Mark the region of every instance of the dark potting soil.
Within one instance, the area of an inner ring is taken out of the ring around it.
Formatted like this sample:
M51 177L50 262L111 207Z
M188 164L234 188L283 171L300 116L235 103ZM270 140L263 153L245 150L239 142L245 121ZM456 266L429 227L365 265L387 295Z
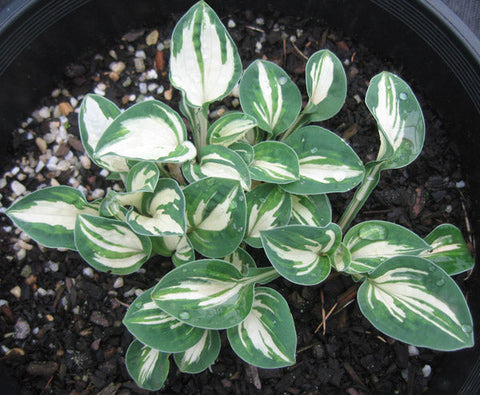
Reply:
M141 291L152 287L172 266L168 258L154 257L138 272L124 278L92 271L76 252L45 249L22 235L5 216L1 216L0 309L1 356L0 365L17 383L21 394L126 394L149 393L138 388L125 370L124 356L132 337L121 323L127 307ZM364 161L373 160L379 147L376 124L363 103L369 79L381 71L388 70L403 76L417 93L425 114L427 129L425 148L419 158L405 169L384 172L380 183L358 218L388 220L409 227L423 237L441 223L454 223L468 236L468 199L465 192L458 152L447 136L447 127L421 94L421 81L409 80L400 66L372 52L362 45L331 30L319 20L284 16L274 12L268 17L241 11L222 18L239 48L245 67L256 58L265 58L282 66L296 82L305 96L304 71L307 57L319 49L329 48L343 61L348 77L347 103L337 116L322 124L347 140ZM297 362L293 367L271 370L253 368L236 357L223 335L221 353L212 368L196 375L181 374L173 362L163 392L169 394L282 394L416 394L425 392L443 354L425 349L411 348L380 333L363 318L354 300L356 286L349 277L333 275L321 285L301 287L279 279L270 285L285 295L294 317L298 338ZM8 207L13 199L12 190L21 193L23 185L31 192L42 185L84 185L89 200L99 196L115 184L99 174L99 169L85 158L78 135L76 107L82 95L96 90L125 109L146 95L166 102L178 109L179 92L172 91L168 78L168 40L174 25L174 18L159 22L158 26L131 31L104 53L79 54L79 61L66 69L65 78L53 95L42 100L33 120L15 133L18 156L6 170L1 190L3 207ZM352 194L330 196L336 221ZM216 115L238 106L238 98L229 95L221 104L210 107ZM53 133L61 125L67 129L63 140ZM266 260L259 251L253 251L259 261ZM464 276L459 276L459 285L464 288ZM159 32L160 40L156 43L154 29ZM318 327L329 313L324 326Z

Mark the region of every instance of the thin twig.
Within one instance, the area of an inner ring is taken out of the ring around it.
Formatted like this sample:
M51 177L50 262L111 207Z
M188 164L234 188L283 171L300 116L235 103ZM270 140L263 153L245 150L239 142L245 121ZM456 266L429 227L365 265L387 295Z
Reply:
M324 300L324 294L322 289L321 291L321 305L322 317L323 331L323 335L325 335L326 329L326 319L325 315Z
M115 301L121 305L128 308L130 307L130 305L126 303L120 301L119 299L115 298L114 299Z
M325 318L325 320L322 320L322 321L319 325L314 332L315 333L317 333L324 324L324 322L328 319L335 309L337 307L338 303L335 303L333 306L326 315Z
M263 33L265 33L265 31L257 27L251 26L246 26L246 28L251 30Z
M308 57L304 55L302 51L297 47L293 41L294 40L290 40L291 44L297 53L306 60L308 60Z
M467 231L468 243L469 241L470 248L474 261L476 261L476 245L475 238L473 235L473 231L471 225L471 223L469 219L465 202L465 197L461 190L458 189L461 199L460 199L464 216L465 223ZM468 273L466 277L465 276L464 281L468 280L472 274L473 270L472 268Z
M41 392L40 395L43 395L50 385L53 380L55 375L52 375L48 381L44 388Z

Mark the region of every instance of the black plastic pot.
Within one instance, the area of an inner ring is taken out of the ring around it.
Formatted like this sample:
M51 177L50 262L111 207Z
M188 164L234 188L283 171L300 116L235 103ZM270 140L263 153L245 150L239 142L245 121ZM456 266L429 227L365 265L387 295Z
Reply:
M233 9L271 10L279 8L287 13L310 16L315 15L325 20L333 27L361 41L371 49L402 64L405 77L423 88L424 93L442 115L447 124L456 125L451 137L462 149L464 170L474 206L471 221L475 230L480 229L480 164L478 158L480 139L478 132L480 121L480 42L458 17L439 0L306 0L302 2L276 0L273 7L266 1L212 0L208 1L221 16ZM171 12L183 13L193 1L130 0L78 0L74 1L56 0L14 0L9 2L1 1L7 5L0 13L0 132L2 140L0 147L0 161L5 162L15 154L12 130L37 106L41 97L48 95L63 74L66 65L88 49L100 49L130 28L158 23L168 17ZM470 280L473 284L469 304L474 316L476 339L476 348L448 354L445 358L443 370L436 372L431 391L436 394L474 394L480 391L480 338L480 282L478 268Z

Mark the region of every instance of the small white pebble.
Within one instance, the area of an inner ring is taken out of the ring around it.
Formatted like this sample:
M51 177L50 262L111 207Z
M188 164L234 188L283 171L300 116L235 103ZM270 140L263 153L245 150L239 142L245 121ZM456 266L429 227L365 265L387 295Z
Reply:
M109 67L111 71L115 72L119 74L120 74L125 70L126 66L124 62L120 61L118 62L114 62L110 63Z
M35 173L40 173L40 171L44 168L45 164L44 162L40 161L37 164L36 168L35 166Z
M91 168L91 162L90 158L86 155L83 155L79 157L80 161L80 162L83 168L88 170L89 169Z
M118 277L115 281L113 285L113 288L117 289L123 287L124 285L124 281L122 277Z
M460 181L455 184L457 188L462 189L460 188L465 188L466 184L465 181L462 180Z
M234 20L233 19L229 19L227 23L228 28L235 28L236 26L236 24Z
M159 96L160 95L164 92L164 86L162 85L160 85L157 90L156 92Z
M147 88L149 92L153 92L154 91L158 88L158 84L154 83L149 83L151 84L148 84Z
M451 205L447 205L445 208L445 212L448 214L449 214L453 211L453 207Z
M67 161L63 160L62 160L57 163L56 170L63 171L65 171L69 169L70 167L70 165Z
M144 291L140 289L136 289L135 291L135 295L138 297L142 295L144 292Z
M90 267L85 267L82 271L83 275L89 278L93 278L94 276L94 272L92 268Z
M354 98L357 104L360 104L362 101L361 97L357 94L356 95L355 93Z
M75 306L72 310L72 313L76 315L79 315L80 313L80 308L79 306Z
M47 268L52 272L57 272L59 269L59 264L51 261L49 261L47 265Z
M95 200L100 198L104 197L105 193L106 192L102 189L98 188L91 193L91 198Z
M104 169L102 169L99 174L103 177L107 177L109 174L108 170Z
M3 306L8 305L8 301L4 299L0 299L0 307Z
M103 96L105 95L105 91L102 90L97 87L94 88L94 93L98 95Z
M40 116L44 119L50 118L51 114L51 112L49 108L45 106L38 111L39 116Z
M346 58L348 59L345 59L343 63L345 66L349 66L351 62L350 63L350 59Z
M54 89L51 94L52 97L55 98L59 97L61 93L61 90L57 88L58 89Z
M426 364L422 369L423 376L426 378L430 376L431 375L432 369L430 365Z
M72 97L71 96L70 100L69 100L72 107L72 108L76 108L78 104L78 100L76 98Z
M26 258L26 250L22 249L20 250L16 253L16 259L19 261L21 261Z
M136 100L136 98L137 98L135 94L131 94L129 97L129 101L133 101L132 102Z
M79 185L76 189L83 193L85 196L88 192L88 191L83 185Z
M22 195L26 191L26 187L23 184L16 180L13 180L11 184L11 190L18 196Z
M408 349L409 356L417 356L419 355L419 351L417 347L410 345L409 344Z
M17 166L15 167L10 171L13 176L14 176L20 172L20 168Z
M135 57L138 58L142 59L146 59L146 53L142 50L137 50L135 53Z
M147 84L143 82L139 84L139 87L140 93L145 95L147 92Z
M259 40L256 44L256 50L254 51L259 52L262 48L262 44Z
M265 21L264 22L264 18L260 17L257 17L255 21L257 25L264 25Z
M116 55L115 49L114 51L113 49L109 51L109 55L114 59L117 60L118 58L117 53Z
M20 287L18 286L16 286L10 290L10 293L18 299L20 299L22 292Z
M156 79L158 78L158 74L157 73L154 69L151 69L146 72L146 78L147 80Z
M48 294L46 290L42 288L38 288L36 292L40 297L44 297L45 296Z
M240 103L238 99L236 98L235 97L232 101L232 103L231 103L234 108L237 108L238 107Z
M58 158L55 156L51 156L46 165L48 170L52 171L56 170L56 166L58 162Z

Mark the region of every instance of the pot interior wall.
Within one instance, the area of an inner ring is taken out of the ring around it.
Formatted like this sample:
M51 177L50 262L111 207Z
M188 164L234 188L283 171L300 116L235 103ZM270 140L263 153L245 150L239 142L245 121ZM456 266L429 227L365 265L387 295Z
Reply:
M279 9L286 13L318 17L324 19L335 28L363 42L370 48L404 65L404 77L414 85L421 86L426 96L442 114L447 124L453 125L462 133L453 136L462 150L465 160L464 165L474 209L472 221L474 229L480 229L480 206L478 198L480 190L480 161L476 158L480 145L480 139L477 129L480 122L480 87L480 55L458 40L458 36L447 29L447 25L424 4L436 1L425 2L374 0L307 0L301 3L278 0L271 5L266 2L251 1L213 0L209 2L220 15L225 15L234 10L248 8L266 13ZM9 15L9 23L0 24L0 74L0 84L2 91L0 98L0 131L3 142L0 147L1 161L5 164L14 153L14 137L11 132L39 103L40 98L49 94L63 75L66 65L88 49L101 49L130 28L161 23L173 13L181 14L194 2L185 0L177 1L144 0L135 2L126 0L109 0L66 2L58 0L38 1L14 1L23 11L17 15ZM474 349L455 353L446 358L445 373L447 378L434 383L435 392L453 393L466 380L479 345ZM471 280L477 293L469 297L478 334L480 321L480 283L477 272ZM455 370L448 369L449 364L454 364Z

